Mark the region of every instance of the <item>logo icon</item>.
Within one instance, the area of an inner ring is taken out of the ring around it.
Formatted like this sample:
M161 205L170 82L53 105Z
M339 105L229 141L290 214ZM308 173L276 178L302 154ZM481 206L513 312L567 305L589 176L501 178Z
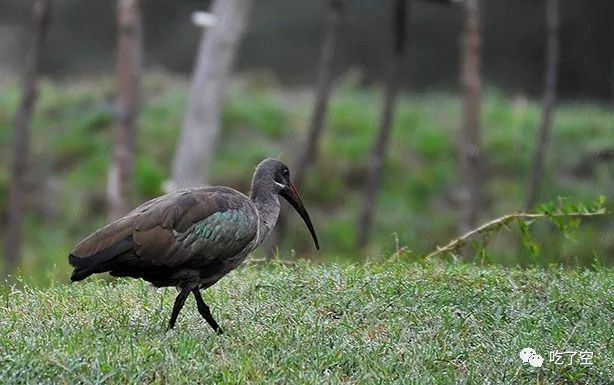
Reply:
M528 363L533 367L538 368L542 366L544 360L542 356L538 354L537 353L533 348L525 348L521 350L519 355L523 363Z

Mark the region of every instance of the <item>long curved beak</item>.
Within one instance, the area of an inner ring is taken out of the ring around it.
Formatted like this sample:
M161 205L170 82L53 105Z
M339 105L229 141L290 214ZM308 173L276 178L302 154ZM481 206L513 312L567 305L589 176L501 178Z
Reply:
M281 190L280 195L290 203L299 214L304 221L308 228L311 234L315 244L315 248L319 250L319 242L312 223L309 215L295 187L290 182L290 187L286 187Z

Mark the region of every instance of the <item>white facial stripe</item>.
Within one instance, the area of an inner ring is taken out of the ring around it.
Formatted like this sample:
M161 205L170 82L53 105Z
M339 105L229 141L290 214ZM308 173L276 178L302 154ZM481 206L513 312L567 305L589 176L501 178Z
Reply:
M285 188L285 185L282 184L275 181L273 182L281 189Z

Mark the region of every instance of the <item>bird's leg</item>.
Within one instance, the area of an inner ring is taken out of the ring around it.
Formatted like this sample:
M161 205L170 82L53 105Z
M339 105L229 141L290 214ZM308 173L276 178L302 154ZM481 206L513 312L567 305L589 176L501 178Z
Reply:
M174 304L170 320L168 326L167 330L173 329L174 326L179 313L183 307L186 299L193 287L184 287L181 291L176 298Z
M197 303L198 310L201 315L213 329L217 334L223 334L223 332L213 317L208 306L204 301L201 294L199 289L197 288L192 290Z

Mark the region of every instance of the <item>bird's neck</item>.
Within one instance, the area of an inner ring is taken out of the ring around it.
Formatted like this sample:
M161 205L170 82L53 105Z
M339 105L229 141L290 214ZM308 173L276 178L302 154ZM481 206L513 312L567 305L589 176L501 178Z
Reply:
M269 234L275 225L279 215L280 207L279 197L278 194L269 192L259 194L252 191L251 199L254 203L258 211L259 219L258 244L263 242Z

